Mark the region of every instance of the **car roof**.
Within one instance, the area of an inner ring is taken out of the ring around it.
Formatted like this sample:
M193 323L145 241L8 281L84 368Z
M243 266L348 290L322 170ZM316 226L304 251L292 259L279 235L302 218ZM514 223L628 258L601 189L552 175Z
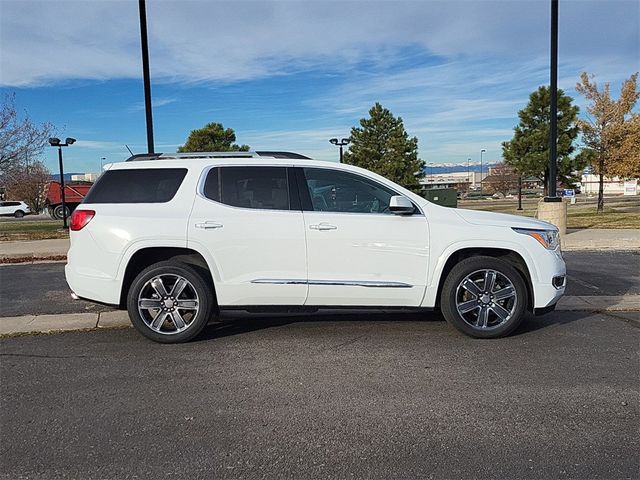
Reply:
M284 158L235 155L231 156L213 156L199 155L189 156L181 155L179 156L165 156L154 159L148 158L143 161L128 161L109 164L105 165L105 169L114 170L160 168L179 168L202 169L208 166L218 165L233 166L308 166L340 168L342 167L346 170L359 170L355 167L327 160L314 160L307 157L303 159L297 158Z

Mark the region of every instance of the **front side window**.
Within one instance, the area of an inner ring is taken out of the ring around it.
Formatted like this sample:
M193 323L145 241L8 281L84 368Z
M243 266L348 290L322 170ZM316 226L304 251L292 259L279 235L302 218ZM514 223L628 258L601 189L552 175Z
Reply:
M314 211L321 211L347 213L390 213L389 208L390 198L398 193L377 182L356 174L336 170L316 168L304 168L304 172L312 206Z
M285 167L225 167L214 168L210 170L205 181L203 194L208 198L227 205L246 208L280 210L289 210L290 206L287 172Z

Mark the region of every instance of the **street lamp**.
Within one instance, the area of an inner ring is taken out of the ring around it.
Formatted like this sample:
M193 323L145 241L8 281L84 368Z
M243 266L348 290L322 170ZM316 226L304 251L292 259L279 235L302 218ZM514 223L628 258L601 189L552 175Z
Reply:
M61 198L63 218L63 228L68 229L67 220L67 214L65 196L64 173L63 166L62 147L66 147L72 145L76 142L76 139L69 137L65 138L65 143L61 143L59 138L54 137L49 139L49 144L53 147L58 147L59 168L60 172L60 178Z
M469 185L470 187L470 165L471 157L468 157L467 162L467 182Z
M101 157L100 160L100 173L102 173L103 167L103 163L106 159L106 157Z
M485 149L481 149L480 154L480 197L482 200L483 190L483 179L482 174L483 170L482 169L483 153L487 152L486 151Z
M343 161L343 147L350 143L350 140L346 138L342 138L339 142L338 138L330 138L329 142L334 145L339 146L339 159L341 164Z

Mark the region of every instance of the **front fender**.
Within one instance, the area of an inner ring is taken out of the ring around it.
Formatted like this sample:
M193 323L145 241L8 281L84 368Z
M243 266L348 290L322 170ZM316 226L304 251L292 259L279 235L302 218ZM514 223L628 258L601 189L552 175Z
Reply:
M524 261L529 273L532 283L536 283L539 278L539 273L535 263L528 250L521 245L515 242L500 240L483 240L480 242L476 240L463 240L452 243L443 250L438 257L433 259L430 263L430 270L429 274L430 282L425 291L421 306L426 307L431 307L435 306L439 287L444 268L448 260L457 252L466 249L498 249L512 251L519 255Z

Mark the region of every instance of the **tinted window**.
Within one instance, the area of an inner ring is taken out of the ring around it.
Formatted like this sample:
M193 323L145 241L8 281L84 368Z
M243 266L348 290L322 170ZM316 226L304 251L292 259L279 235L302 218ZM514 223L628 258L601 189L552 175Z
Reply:
M187 173L187 169L177 168L169 168L167 169L142 169L110 170L104 173L94 185L84 199L84 203L161 203L168 202L173 198Z
M208 198L229 205L238 207L262 209L289 210L290 206L287 173L287 169L283 167L219 167L210 170L204 185L204 195Z
M305 168L304 172L314 212L319 211L354 213L389 213L389 199L397 193L384 185L356 174L328 169Z

